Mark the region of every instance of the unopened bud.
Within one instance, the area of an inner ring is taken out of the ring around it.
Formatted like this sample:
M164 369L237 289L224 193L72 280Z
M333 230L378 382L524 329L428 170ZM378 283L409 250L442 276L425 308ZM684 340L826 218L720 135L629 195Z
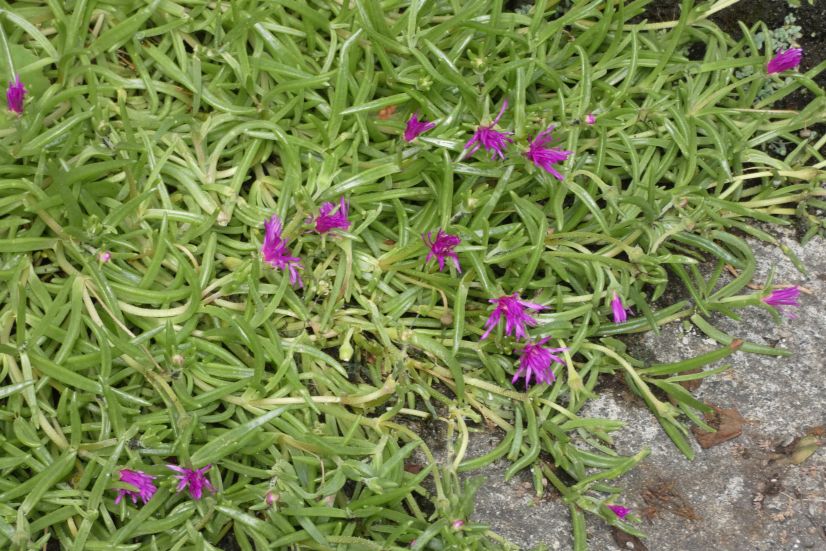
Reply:
M432 79L428 76L425 76L418 79L416 86L418 90L426 92L429 91L433 83Z
M339 351L339 359L344 362L348 362L352 359L354 350L348 339L340 346Z
M224 266L231 271L235 271L243 265L244 261L238 258L232 257L226 257L223 261Z

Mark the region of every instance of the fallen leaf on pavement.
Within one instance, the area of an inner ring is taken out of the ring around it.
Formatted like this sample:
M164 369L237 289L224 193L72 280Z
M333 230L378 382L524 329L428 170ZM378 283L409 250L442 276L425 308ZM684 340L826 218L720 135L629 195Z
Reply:
M614 525L611 529L613 538L618 547L623 550L640 551L648 551L648 548L644 545L640 539L635 536L626 533Z
M742 435L742 425L746 422L736 409L730 408L720 408L710 404L715 410L705 415L705 422L717 430L713 433L709 433L697 427L693 427L692 430L698 443L703 449L707 449Z

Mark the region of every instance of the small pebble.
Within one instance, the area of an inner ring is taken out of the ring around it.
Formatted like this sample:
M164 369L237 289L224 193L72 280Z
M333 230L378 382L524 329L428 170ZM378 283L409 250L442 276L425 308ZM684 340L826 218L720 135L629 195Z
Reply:
M764 501L764 506L768 511L773 512L778 512L782 510L781 505L773 501L770 502L766 503Z

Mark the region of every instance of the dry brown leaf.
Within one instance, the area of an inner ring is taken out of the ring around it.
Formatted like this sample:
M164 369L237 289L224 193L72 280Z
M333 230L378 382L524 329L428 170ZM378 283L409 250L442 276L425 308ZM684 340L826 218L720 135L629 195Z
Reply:
M661 481L655 485L649 486L640 494L648 506L648 512L652 518L659 511L666 511L689 520L699 520L700 518L675 487L673 483L669 481Z
M626 533L614 525L611 529L613 538L619 549L635 551L648 551L648 549L638 537Z
M717 431L713 433L709 433L697 427L693 427L692 430L699 445L704 449L712 447L742 435L742 425L746 422L736 409L730 408L722 408L709 404L715 410L705 415L705 421Z
M817 436L808 433L806 436L794 438L787 446L778 446L770 458L773 462L786 465L791 464L798 465L804 462L820 448L824 442Z

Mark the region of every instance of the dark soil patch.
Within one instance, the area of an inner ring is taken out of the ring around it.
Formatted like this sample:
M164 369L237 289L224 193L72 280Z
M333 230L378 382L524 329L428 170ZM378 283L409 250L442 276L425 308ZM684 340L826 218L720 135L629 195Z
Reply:
M742 35L737 21L741 21L750 27L763 20L770 30L782 26L787 14L793 13L803 30L800 45L804 50L804 56L801 67L804 71L812 68L826 58L826 3L818 1L811 5L804 0L800 8L790 8L786 1L768 0L742 0L737 4L716 14L712 18L722 29L737 37ZM822 74L817 78L821 86L826 86L826 75Z
M722 29L736 38L743 37L739 22L744 23L749 29L762 20L769 30L781 27L787 15L793 13L802 29L802 35L799 46L805 51L800 70L807 71L826 59L826 2L818 0L811 4L803 0L799 8L793 8L784 0L740 0L738 3L717 13L710 18ZM669 21L679 19L681 0L657 0L648 6L642 18L652 22ZM803 108L810 100L802 92L798 92L784 99L783 107ZM826 87L826 72L822 72L815 80L821 87Z
M782 26L786 15L793 12L802 30L800 45L804 52L800 71L805 72L822 62L826 57L826 3L818 1L813 4L803 1L800 8L791 8L786 1L768 0L742 0L737 4L715 15L712 19L724 30L736 37L742 36L738 20L750 27L762 20L770 30ZM803 109L813 98L813 94L804 90L798 90L777 103L780 108ZM820 87L826 87L826 72L821 72L814 80Z
M218 548L224 551L242 551L242 549L238 543L232 531L230 531L221 539L217 545Z

